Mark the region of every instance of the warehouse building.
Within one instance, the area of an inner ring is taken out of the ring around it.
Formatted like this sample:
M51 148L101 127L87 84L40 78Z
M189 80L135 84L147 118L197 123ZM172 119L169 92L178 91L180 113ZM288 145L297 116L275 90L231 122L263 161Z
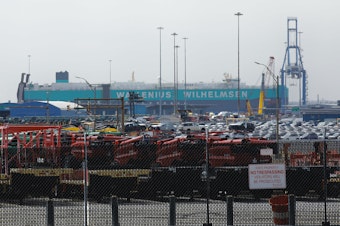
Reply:
M5 118L13 118L36 117L44 117L48 118L59 117L71 118L76 117L83 117L87 115L87 111L83 107L76 104L72 102L62 101L31 101L33 102L13 103L4 103L0 104L0 115Z

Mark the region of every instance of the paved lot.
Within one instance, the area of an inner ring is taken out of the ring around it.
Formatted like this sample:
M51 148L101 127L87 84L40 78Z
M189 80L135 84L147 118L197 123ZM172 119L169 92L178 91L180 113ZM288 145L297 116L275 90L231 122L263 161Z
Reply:
M169 204L165 202L161 202L140 200L131 200L129 203L125 200L119 200L119 220L120 226L142 225L157 226L169 224ZM37 226L46 225L46 199L26 199L22 205L5 202L0 202L0 226ZM234 202L234 225L273 225L272 220L272 211L267 199L259 202L240 201ZM84 225L84 205L82 201L59 200L54 200L55 212L55 226L79 226ZM202 225L206 223L207 211L206 200L182 201L176 202L176 225ZM312 201L297 201L296 212L296 225L321 225L324 218L324 203ZM111 226L111 205L108 203L100 203L90 202L88 206L89 225ZM220 225L226 225L226 203L223 201L210 200L209 211L210 223L215 226ZM340 200L327 202L327 211L328 221L333 225L340 225Z

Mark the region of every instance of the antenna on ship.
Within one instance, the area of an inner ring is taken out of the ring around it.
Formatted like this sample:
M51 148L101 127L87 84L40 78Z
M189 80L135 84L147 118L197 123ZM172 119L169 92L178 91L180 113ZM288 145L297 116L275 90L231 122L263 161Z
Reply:
M231 84L232 78L231 74L227 73L224 73L223 76L224 76L223 83L224 81L227 85L228 86L232 85Z
M229 83L230 83L232 76L228 73L224 73L223 75L225 79L223 79L224 82Z

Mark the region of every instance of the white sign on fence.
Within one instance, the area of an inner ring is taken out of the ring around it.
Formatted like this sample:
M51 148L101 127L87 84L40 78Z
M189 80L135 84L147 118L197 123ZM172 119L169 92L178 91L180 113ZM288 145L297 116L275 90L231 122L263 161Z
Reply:
M284 164L249 164L248 168L249 188L252 189L282 189L286 188L286 169Z
M267 155L272 156L273 154L273 149L269 148L265 148L267 149L260 149L260 155L265 156L263 155Z

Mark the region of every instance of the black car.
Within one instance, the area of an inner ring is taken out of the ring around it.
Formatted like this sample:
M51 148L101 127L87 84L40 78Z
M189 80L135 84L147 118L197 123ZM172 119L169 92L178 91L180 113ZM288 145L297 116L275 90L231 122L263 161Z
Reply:
M252 132L255 130L255 125L253 123L247 122L236 122L238 123L233 123L228 126L229 130L241 131Z
M124 126L124 131L126 132L141 131L145 130L146 127L139 124L135 122L127 122L129 123L125 123Z

